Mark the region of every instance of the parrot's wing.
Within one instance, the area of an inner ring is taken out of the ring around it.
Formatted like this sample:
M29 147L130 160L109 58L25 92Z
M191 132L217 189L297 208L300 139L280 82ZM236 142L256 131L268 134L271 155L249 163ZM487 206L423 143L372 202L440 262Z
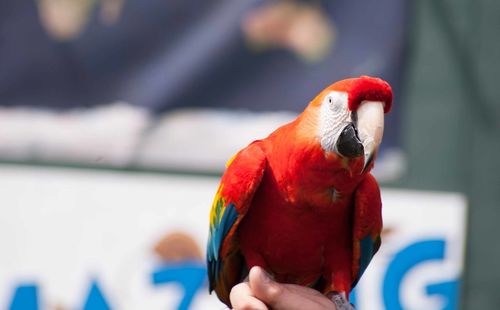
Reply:
M222 301L229 305L229 292L232 287L241 281L243 262L238 245L234 238L237 227L249 208L255 193L258 189L266 168L267 160L257 140L238 153L231 159L223 176L212 206L210 214L210 222L209 237L207 249L207 259L210 291L215 290Z
M382 206L379 187L374 177L369 173L362 182L356 191L354 200L353 231L353 284L353 288L357 283L366 269L372 258L379 249L381 242L380 234L382 229L382 217L381 210Z

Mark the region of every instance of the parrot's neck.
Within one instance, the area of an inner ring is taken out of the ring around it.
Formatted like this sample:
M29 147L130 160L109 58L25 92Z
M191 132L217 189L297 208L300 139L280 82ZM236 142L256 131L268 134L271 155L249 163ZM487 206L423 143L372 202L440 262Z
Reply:
M267 151L268 161L281 192L290 200L306 204L328 206L332 204L348 204L356 187L364 177L365 173L361 174L364 159L346 159L333 152L324 151L317 136L312 135L308 136L304 135L305 130L296 124L292 123L283 127L280 134L270 136Z

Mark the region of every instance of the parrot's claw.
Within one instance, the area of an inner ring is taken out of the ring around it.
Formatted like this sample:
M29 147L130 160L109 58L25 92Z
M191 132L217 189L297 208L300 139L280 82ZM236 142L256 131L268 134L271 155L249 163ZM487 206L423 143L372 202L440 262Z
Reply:
M355 310L354 306L348 302L347 298L346 298L344 293L332 292L328 294L327 293L327 297L333 302L336 307L336 310Z

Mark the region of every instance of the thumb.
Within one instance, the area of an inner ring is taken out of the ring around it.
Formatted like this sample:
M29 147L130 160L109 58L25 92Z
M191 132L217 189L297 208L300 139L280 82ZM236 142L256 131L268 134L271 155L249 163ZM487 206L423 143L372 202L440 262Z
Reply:
M271 279L270 275L261 268L256 266L251 269L249 275L249 284L252 291L255 297L267 304L273 307L281 301L285 287L281 284L276 282Z
M254 267L250 270L249 277L249 285L251 290L255 297L263 302L275 310L301 310L305 309L312 310L333 310L337 309L332 301L327 298L317 291L311 288L290 284L283 284L276 282L260 267Z

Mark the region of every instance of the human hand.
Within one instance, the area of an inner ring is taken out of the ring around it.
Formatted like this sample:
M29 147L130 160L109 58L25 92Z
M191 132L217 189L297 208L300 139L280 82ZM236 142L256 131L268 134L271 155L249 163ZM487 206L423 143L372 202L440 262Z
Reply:
M238 284L230 291L230 299L234 310L267 310L271 309L278 310L301 310L305 309L312 310L335 310L337 309L333 302L316 290L298 285L278 283L272 280L262 268L258 267L254 267L250 270L249 277L249 281Z

